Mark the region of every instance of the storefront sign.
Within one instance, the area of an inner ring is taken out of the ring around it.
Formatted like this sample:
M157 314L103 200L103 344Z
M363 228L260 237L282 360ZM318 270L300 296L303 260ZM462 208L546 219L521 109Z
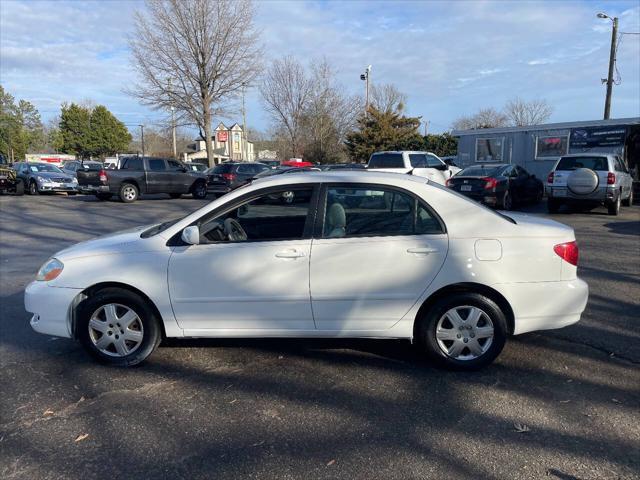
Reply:
M624 145L627 131L625 127L584 127L582 128L576 128L571 130L570 143L570 148L587 148L613 146L617 146Z

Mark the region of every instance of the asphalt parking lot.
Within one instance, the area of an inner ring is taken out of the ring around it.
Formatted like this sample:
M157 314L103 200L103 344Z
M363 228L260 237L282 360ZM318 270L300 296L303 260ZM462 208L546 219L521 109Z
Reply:
M618 217L607 216L604 207L585 213L558 214L551 217L575 227L581 255L579 275L590 284L590 300L582 321L572 327L513 338L493 366L476 373L455 373L437 370L403 341L260 340L167 341L143 366L126 370L103 367L93 362L75 342L33 333L22 304L22 292L42 262L57 251L73 243L132 226L163 221L189 212L207 203L187 198L172 201L163 196L130 204L100 202L89 196L0 197L0 477L5 479L104 478L470 478L632 479L640 477L640 206L624 207ZM545 215L543 204L528 211Z

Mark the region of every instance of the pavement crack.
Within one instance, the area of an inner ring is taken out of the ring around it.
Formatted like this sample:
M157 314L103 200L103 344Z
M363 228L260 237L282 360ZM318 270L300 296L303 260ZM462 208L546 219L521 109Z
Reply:
M618 360L635 365L640 365L640 361L638 361L624 355L618 354L617 352L611 351L603 347L586 342L572 339L567 337L561 336L556 334L552 337L558 340L573 344L578 345L584 346L595 350L607 355L607 357Z

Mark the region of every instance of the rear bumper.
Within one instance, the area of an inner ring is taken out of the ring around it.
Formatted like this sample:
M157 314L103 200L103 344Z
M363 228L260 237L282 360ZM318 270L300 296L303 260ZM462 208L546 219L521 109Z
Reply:
M29 284L25 290L24 302L26 311L33 314L30 323L31 326L36 332L55 336L68 338L72 337L71 326L71 314L73 303L76 298L82 289L54 287L48 285L47 282L35 281Z
M566 187L547 186L545 187L548 198L552 198L561 201L569 203L578 203L582 202L595 203L602 203L615 200L618 189L614 187L602 187L598 188L592 193L584 195L578 195L573 193Z
M499 204L498 199L500 195L504 195L504 193L500 194L495 192L488 191L486 192L464 192L456 189L452 189L460 194L465 196L477 202L485 204L489 206L495 206Z
M582 280L577 278L573 280L553 282L536 282L501 284L495 286L505 297L513 309L514 315L514 334L516 335L533 331L561 328L578 322L586 306L588 298L588 284Z
M207 187L207 192L212 193L228 193L234 189L230 186L225 184L208 184Z
M78 191L82 193L94 194L97 193L110 193L110 190L108 185L81 185L78 187Z

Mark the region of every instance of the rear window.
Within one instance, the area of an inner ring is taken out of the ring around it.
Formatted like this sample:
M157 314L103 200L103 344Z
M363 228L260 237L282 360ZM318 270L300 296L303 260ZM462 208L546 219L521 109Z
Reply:
M405 168L404 161L401 153L382 153L378 154L373 154L370 159L368 164L368 168Z
M458 176L476 176L480 177L497 175L504 167L502 166L498 167L486 166L474 166L464 169L458 173Z
M586 157L563 157L559 162L555 170L575 170L581 168L587 168L593 170L604 171L608 171L608 163L606 157Z
M215 166L211 171L212 174L219 174L228 173L232 171L233 167L233 165L227 164L222 164Z

